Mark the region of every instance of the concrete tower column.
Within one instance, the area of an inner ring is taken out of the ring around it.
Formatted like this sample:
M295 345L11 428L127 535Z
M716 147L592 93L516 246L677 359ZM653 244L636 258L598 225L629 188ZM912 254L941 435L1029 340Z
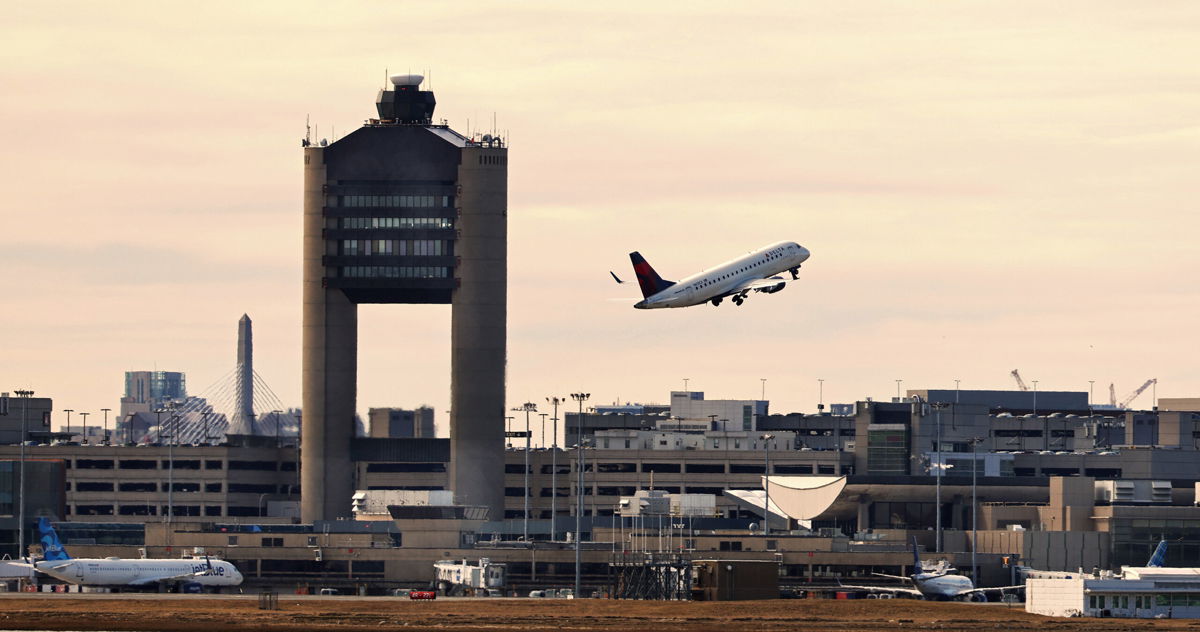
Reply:
M452 297L451 360L451 460L450 483L457 504L488 506L492 520L504 519L504 439L507 288L507 150L496 148L472 146L462 150L456 198L459 211L456 247L458 286Z
M304 151L304 199L302 377L302 428L301 517L304 522L350 516L353 490L353 470L350 458L350 445L354 430L357 359L357 307L341 290L325 288L323 260L327 246L323 236L326 174L324 159L325 147L306 147Z

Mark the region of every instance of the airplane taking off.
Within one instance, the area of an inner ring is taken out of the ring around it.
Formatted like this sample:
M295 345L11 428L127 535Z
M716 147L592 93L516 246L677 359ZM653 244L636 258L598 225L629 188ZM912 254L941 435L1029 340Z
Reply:
M902 588L842 585L844 587L873 592L910 595L914 597L930 600L946 600L987 601L986 593L1022 589L1024 585L1019 585L989 588L975 588L971 579L965 576L954 574L956 569L943 560L934 565L920 561L915 536L912 543L914 563L914 573L908 577L876 573L871 574L878 576L912 582L914 588Z
M116 586L145 587L153 585L179 583L186 590L189 584L200 587L238 586L243 582L243 576L233 564L224 560L211 561L207 557L186 559L124 559L113 557L98 559L74 559L66 552L48 519L43 517L37 520L45 558L32 565L37 571L68 583L95 586Z
M639 309L674 308L693 306L707 302L718 306L726 296L739 306L751 291L773 293L782 290L787 280L777 274L790 270L793 280L798 279L798 268L811 256L808 250L794 242L779 242L749 253L676 282L663 280L638 252L629 253L644 299L633 306ZM613 273L609 272L618 283L625 283Z

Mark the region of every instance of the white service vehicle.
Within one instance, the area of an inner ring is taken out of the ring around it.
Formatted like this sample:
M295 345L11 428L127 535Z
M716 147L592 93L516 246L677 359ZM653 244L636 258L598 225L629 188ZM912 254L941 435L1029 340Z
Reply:
M438 590L447 596L468 595L477 595L484 596L495 595L497 591L503 592L507 579L507 564L491 562L489 558L481 558L477 564L473 564L464 559L460 561L440 561L435 563L435 584Z

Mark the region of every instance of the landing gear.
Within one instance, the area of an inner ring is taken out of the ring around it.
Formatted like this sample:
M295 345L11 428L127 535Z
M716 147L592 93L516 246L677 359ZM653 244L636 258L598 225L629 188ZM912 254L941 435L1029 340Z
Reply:
M718 306L720 305L722 301L722 297L715 297L711 299L711 302L713 306Z
M799 266L795 266L797 267L794 267L789 270L792 276L792 280L796 280L800 277L798 277Z
M742 296L736 296L731 299L736 305L740 306L742 305L744 300Z

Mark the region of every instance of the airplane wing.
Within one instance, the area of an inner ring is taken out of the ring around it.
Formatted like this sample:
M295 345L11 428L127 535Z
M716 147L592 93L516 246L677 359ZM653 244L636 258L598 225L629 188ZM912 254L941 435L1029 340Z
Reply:
M911 582L912 580L910 577L894 575L885 574L881 573L872 573L873 576L875 576L893 579L900 580L906 582Z
M753 291L778 291L787 281L782 277L776 276L774 277L748 280L730 290L730 294L735 293Z
M920 591L910 588L887 587L871 586L851 585L839 584L840 587L871 592L881 593L900 594L908 595L919 598L925 597Z
M956 594L961 595L979 594L989 592L997 592L995 591L1003 592L1009 590L1025 589L1026 585L1014 585L1010 586L977 588L962 591Z
M203 571L185 573L172 576L164 576L140 578L129 583L130 586L147 586L156 583L162 583L167 582L180 581L202 576L207 573L207 568Z

